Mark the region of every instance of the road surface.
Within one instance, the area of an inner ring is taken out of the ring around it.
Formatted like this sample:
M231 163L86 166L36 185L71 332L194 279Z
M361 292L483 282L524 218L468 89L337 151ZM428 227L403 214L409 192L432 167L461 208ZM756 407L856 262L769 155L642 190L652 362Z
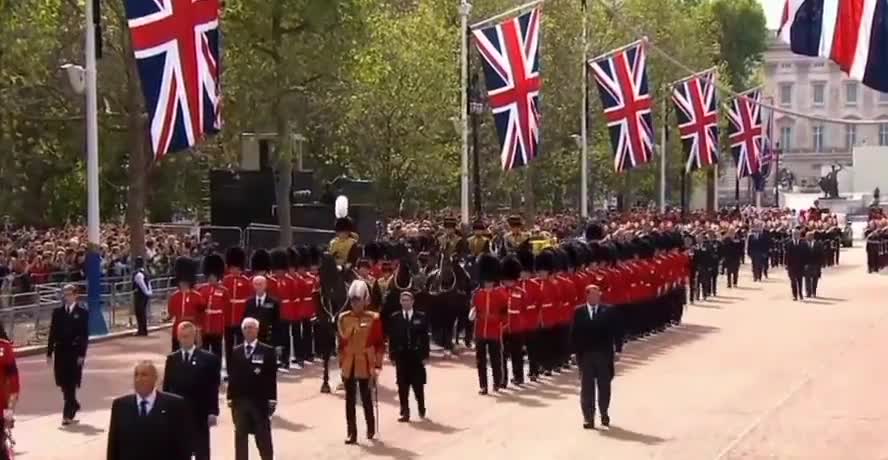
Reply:
M888 361L884 357L888 335L888 275L866 275L862 248L843 250L841 267L825 270L818 299L793 303L784 271L772 271L769 281L752 284L749 265L744 265L739 288L728 290L722 282L718 298L689 307L683 326L627 346L617 370L611 412L613 427L609 432L581 430L576 372L564 374L527 389L487 397L477 396L477 379L470 353L451 361L433 357L427 390L429 420L399 424L393 368L385 368L380 390L381 434L377 442L366 441L359 415L360 446L344 446L343 392L321 395L318 365L280 379L280 404L272 425L277 459L425 458L430 459L736 459L888 459L888 399L885 395ZM61 394L53 387L50 370L40 357L20 359L24 388L15 432L20 460L102 459L104 455L111 399L131 389L131 366L139 359L154 359L162 368L162 357L169 347L168 335L158 333L149 338L130 338L98 344L90 348L81 397L81 425L63 430L60 426ZM233 460L233 436L230 413L223 409L220 425L212 431L213 459Z

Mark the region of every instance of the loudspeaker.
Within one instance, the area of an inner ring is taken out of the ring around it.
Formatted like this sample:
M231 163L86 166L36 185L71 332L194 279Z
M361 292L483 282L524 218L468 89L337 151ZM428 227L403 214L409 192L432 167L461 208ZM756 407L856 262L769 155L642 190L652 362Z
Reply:
M340 176L332 182L332 188L337 196L344 195L348 197L350 204L375 205L376 199L374 182L366 180L356 180Z
M294 227L303 227L330 230L334 229L335 217L332 207L319 204L305 203L307 204L296 204L292 206L291 219L291 225Z
M272 207L275 203L274 180L270 170L254 172L248 171L233 171L224 169L210 171L210 211L212 224L220 226L233 226L244 227L252 222L263 223L273 223Z

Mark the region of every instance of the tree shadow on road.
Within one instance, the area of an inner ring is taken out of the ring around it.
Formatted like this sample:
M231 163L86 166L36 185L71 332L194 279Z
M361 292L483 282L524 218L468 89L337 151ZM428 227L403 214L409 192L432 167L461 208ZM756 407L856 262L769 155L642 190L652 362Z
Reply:
M617 440L629 442L639 443L647 445L657 445L668 440L654 435L650 435L633 431L623 428L617 426L611 425L609 430L599 430L600 434L605 437Z
M419 453L389 445L380 440L372 440L369 445L361 445L362 450L371 456L380 457L384 457L396 459L410 459L419 457Z

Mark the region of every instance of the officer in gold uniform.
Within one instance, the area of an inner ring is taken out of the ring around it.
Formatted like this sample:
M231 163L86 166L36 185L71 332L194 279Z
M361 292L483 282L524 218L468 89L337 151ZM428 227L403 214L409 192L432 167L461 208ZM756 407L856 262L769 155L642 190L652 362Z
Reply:
M357 393L360 393L367 429L367 438L373 440L376 430L375 417L371 392L371 386L376 385L376 380L382 367L385 345L382 324L377 313L366 310L370 300L370 290L366 283L357 279L351 285L348 292L348 297L351 310L343 312L339 317L337 327L340 340L339 360L346 393L347 438L345 444L357 444L356 409Z
M523 229L523 220L520 216L514 215L509 217L507 221L511 230L504 237L507 249L511 251L515 251L530 238L530 234Z
M336 236L329 242L329 252L334 257L336 264L344 270L348 270L352 268L360 255L361 250L354 232L354 226L352 220L348 217L338 218L335 225Z
M473 235L468 238L467 243L468 243L469 251L473 258L477 258L481 254L489 251L490 242L490 238L485 234L487 230L483 222L477 220L473 225Z
M444 219L443 224L445 231L438 239L439 248L442 254L449 259L454 255L461 255L465 250L465 241L456 228L458 221L454 218L448 217Z

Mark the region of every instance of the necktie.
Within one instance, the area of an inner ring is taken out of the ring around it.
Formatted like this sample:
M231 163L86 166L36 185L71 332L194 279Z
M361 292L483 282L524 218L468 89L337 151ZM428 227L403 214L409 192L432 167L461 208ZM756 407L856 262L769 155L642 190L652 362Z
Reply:
M183 361L187 363L190 359L190 352L186 351L184 351L183 354Z
M247 357L249 357L252 355L253 351L253 346L251 345L247 345L245 348Z
M143 399L139 404L140 406L140 416L145 417L143 416L147 416L148 410L147 411L148 405L148 401Z

